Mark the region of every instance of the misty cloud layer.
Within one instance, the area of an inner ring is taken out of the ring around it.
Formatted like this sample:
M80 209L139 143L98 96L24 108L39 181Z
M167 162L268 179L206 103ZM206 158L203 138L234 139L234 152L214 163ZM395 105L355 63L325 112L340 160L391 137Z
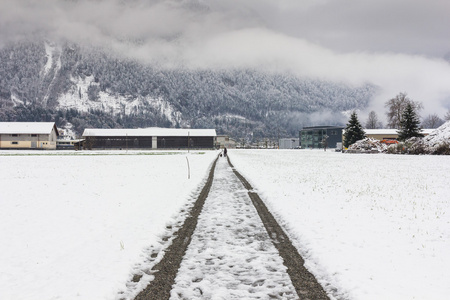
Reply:
M407 92L411 98L424 103L423 114L436 113L442 115L450 106L450 63L442 58L450 52L450 19L447 15L450 10L450 2L438 0L399 0L395 1L379 0L308 0L304 1L292 0L221 0L167 0L1 0L0 5L0 46L10 42L37 37L58 41L68 40L73 42L106 47L122 55L148 63L157 63L168 67L209 68L259 68L270 71L289 72L303 76L357 84L369 82L380 87L380 93L370 108L382 112L384 102L400 92Z

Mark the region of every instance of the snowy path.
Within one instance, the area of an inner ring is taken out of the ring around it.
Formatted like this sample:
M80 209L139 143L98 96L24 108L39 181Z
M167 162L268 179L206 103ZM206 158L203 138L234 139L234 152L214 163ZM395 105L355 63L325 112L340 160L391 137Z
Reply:
M217 163L213 183L208 197L204 206L191 242L184 257L171 293L171 299L298 299L297 295L282 260L268 235L260 218L248 195L247 191L235 175L225 159L221 158Z
M135 300L160 299L185 300L192 299L329 299L323 288L304 266L304 261L288 237L258 195L244 177L234 169L229 160L219 157L211 168L208 179L184 223L178 231L173 233L173 240L164 252L163 257L149 272L154 277L145 289L136 296Z

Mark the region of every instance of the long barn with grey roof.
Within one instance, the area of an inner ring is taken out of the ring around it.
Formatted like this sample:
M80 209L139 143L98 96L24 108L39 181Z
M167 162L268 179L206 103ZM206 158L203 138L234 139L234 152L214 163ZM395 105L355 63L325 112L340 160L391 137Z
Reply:
M185 149L189 148L204 149L211 149L215 147L216 137L216 133L215 129L189 129L167 128L144 128L140 129L84 129L83 138L85 139L84 148L93 149Z

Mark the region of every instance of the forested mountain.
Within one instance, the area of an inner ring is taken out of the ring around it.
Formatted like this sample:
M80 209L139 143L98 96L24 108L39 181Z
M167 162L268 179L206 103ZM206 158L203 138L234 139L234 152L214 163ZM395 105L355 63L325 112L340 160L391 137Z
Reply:
M121 57L104 49L80 46L75 44L53 44L47 41L13 43L0 49L0 121L56 121L58 127L72 126L79 135L85 127L119 128L146 127L155 126L170 127L215 128L219 134L229 134L236 138L257 139L263 137L273 138L287 136L297 136L300 127L317 124L343 124L346 120L342 115L343 111L365 108L375 92L375 87L369 84L357 87L323 81L297 77L291 74L272 73L249 69L195 70L181 67L168 69Z

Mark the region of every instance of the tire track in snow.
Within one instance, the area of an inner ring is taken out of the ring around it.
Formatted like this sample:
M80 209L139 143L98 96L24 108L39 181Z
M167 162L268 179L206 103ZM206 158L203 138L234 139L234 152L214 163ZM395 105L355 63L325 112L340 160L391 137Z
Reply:
M267 208L257 193L253 191L253 187L248 182L234 167L228 156L228 162L233 171L248 191L248 194L252 201L268 233L272 238L274 244L283 260L296 291L300 299L329 299L326 293L315 277L305 268L303 259L281 227Z
M219 159L216 168L214 180L208 197L198 221L198 224L177 275L171 294L171 299L175 300L210 299L298 299L297 295L282 260L273 244L260 219L243 185L235 175L225 159Z
M251 185L234 168L229 159L219 159L213 164L206 184L182 228L177 232L172 244L167 250L162 260L152 269L155 279L135 299L196 299L328 299L327 295L311 273L303 266L304 261L281 228L267 209L257 194L253 192Z

